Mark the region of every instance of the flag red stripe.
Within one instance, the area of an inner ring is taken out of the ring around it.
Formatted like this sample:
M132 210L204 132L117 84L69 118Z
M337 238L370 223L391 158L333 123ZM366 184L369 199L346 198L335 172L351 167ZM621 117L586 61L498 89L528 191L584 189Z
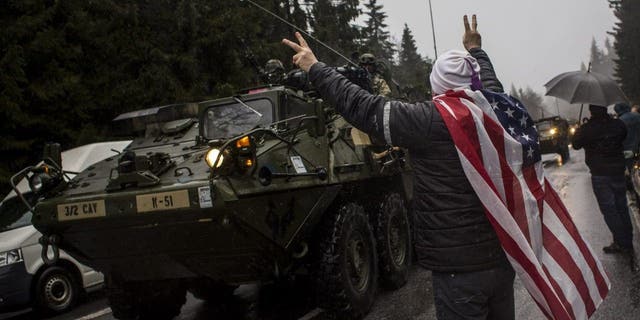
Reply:
M555 249L547 251L549 254L557 263L568 276L574 284L585 305L587 314L592 314L595 310L594 302L593 302L589 293L589 288L581 271L569 252L564 246L547 227L543 225L542 229L543 237L546 246L552 247Z
M572 305L567 300L565 295L557 281L552 277L547 267L543 265L542 267L547 277L550 281L552 286L557 294L564 307L566 308L568 313L573 317L574 313Z
M499 124L485 114L484 119L484 126L488 133L499 156L503 183L507 203L507 207L529 243L531 243L530 233L529 231L527 215L524 203L523 192L520 182L506 161L504 128Z
M504 230L491 214L486 215L493 226L505 251L519 263L535 283L542 293L550 308L553 315L550 319L560 320L563 319L573 319L573 318L564 307L562 301L555 300L556 296L553 290L548 286L546 281L538 272L533 262L529 260L525 253L521 250L514 239L510 237L508 233Z
M557 194L545 178L545 185L546 193L545 200L549 206L555 213L579 249L582 255L585 259L594 276L600 295L604 300L609 290L609 286L603 275L600 271L593 255L580 235L569 215L567 210Z
M471 143L471 138L467 135L466 135L461 127L461 123L469 122L471 115L467 112L468 118L462 118L458 117L457 120L448 112L446 108L437 103L435 104L447 126L454 143L458 149L468 160L472 164L476 171L480 173L485 181L488 183L494 193L498 194L495 186L487 174L483 166L483 162L480 156L480 150L474 147L479 145L477 138L477 134L474 134L476 144ZM463 104L463 108L456 108L459 109L468 109Z
M522 171L525 181L530 191L533 195L537 203L539 212L543 212L543 204L545 192L538 178L537 173L534 166L523 167ZM541 215L541 220L543 217Z
M458 130L462 136L464 136L469 139L468 143L473 147L473 153L480 155L481 153L481 145L479 139L477 135L477 130L476 125L470 110L457 98L451 98L447 97L442 99L450 106L455 116L458 121L454 121L458 126ZM483 164L483 159L479 157L480 164Z

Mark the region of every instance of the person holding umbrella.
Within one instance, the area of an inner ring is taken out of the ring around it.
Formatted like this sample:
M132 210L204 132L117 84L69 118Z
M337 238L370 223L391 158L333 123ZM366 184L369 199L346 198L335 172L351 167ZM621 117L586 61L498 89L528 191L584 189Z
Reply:
M545 86L547 90L547 95L561 98L571 103L578 103L589 104L591 116L587 122L577 129L572 139L572 147L577 150L585 148L585 161L590 170L593 189L600 209L606 223L613 236L613 242L609 245L602 248L604 252L610 254L623 254L628 255L632 272L640 271L633 245L633 229L626 197L625 162L623 142L628 134L625 124L622 120L612 118L607 112L606 106L627 101L626 97L614 80L604 75L589 70L562 73L549 81Z
M625 162L623 150L623 142L628 134L624 123L619 119L612 118L607 112L607 108L595 105L589 105L591 117L587 123L577 129L572 139L572 147L577 150L585 148L585 161L590 170L593 190L601 212L607 225L613 236L613 242L609 245L602 248L604 252L610 254L623 254L628 255L632 271L638 271L638 265L633 246L633 229L626 197Z

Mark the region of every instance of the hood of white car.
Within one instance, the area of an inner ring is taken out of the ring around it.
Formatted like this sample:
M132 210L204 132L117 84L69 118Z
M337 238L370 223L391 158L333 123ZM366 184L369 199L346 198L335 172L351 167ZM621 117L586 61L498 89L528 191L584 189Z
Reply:
M16 249L29 244L24 243L31 238L35 234L39 232L31 225L26 226L3 232L0 233L0 252Z

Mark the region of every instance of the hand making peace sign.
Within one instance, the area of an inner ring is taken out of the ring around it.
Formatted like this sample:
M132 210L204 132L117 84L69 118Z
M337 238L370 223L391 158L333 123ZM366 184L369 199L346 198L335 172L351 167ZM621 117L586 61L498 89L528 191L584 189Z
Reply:
M470 27L467 15L464 15L463 19L464 23L465 31L463 38L463 44L466 50L469 50L475 48L481 48L482 44L482 40L480 35L477 30L477 19L475 13L472 17L472 23L471 27Z
M318 61L314 54L310 48L305 40L299 32L296 32L295 35L299 43L300 44L296 44L296 43L287 39L283 39L282 42L286 45L292 48L296 53L293 57L293 64L296 65L304 71L308 72L312 65Z

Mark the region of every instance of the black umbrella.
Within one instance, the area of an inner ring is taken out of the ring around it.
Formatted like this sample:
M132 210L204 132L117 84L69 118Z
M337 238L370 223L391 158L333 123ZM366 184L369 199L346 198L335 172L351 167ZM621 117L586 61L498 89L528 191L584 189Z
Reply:
M608 106L620 102L626 102L627 98L614 80L607 76L598 73L586 71L575 71L563 73L555 77L545 84L547 91L546 95L560 98L572 103L581 103L602 106Z

